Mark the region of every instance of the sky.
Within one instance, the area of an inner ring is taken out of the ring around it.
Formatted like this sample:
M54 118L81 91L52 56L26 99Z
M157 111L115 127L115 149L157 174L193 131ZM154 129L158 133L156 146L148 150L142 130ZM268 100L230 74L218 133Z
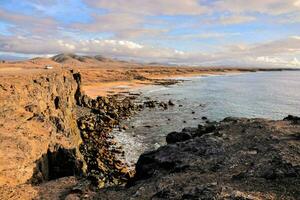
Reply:
M75 53L85 55L98 55L127 60L135 60L141 62L152 62L185 65L218 66L243 66L300 67L300 0L197 0L21 0L0 0L0 58L8 58L13 59L55 55L59 53Z

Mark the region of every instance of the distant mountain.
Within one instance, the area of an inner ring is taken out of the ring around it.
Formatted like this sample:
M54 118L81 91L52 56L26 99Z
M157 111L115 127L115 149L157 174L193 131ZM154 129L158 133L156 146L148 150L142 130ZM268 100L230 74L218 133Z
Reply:
M102 62L108 62L113 60L108 58L107 58L100 55L96 55L95 57L94 55L94 59L95 59Z
M77 64L88 63L107 62L111 62L114 60L101 56L102 55L90 56L84 56L73 54L59 54L57 55L52 57L51 60L52 60L59 63L65 64L70 63L74 64L79 63Z
M73 54L69 53L63 53L50 57L37 57L29 59L19 60L9 60L1 59L1 53L0 56L0 67L5 66L5 67L12 66L10 67L31 68L44 68L47 66L55 67L76 68L98 68L102 67L111 68L130 66L130 67L135 66L141 66L141 64L136 62L130 61L125 61L114 59L108 58L101 55L90 56Z

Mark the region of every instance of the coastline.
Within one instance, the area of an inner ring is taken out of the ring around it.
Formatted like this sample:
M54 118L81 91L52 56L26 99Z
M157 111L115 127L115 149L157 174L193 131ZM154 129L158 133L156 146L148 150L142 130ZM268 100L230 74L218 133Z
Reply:
M177 72L177 68L175 73L170 67L168 70L164 69L156 69L155 73L149 72L145 73L142 71L137 74L137 70L131 71L126 71L126 76L119 77L115 77L115 80L111 81L101 78L91 81L88 77L91 72L83 72L83 79L85 82L82 87L86 94L93 98L100 96L105 96L114 95L120 93L124 93L133 92L144 87L154 85L172 85L182 81L186 78L203 77L212 76L233 75L237 75L247 73L251 73L283 71L299 71L299 69L278 69L274 68L266 69L262 68L236 69L227 69L217 68L205 69L197 68L192 70L196 70L191 73L189 68L185 69L184 67L178 67L181 71ZM165 72L159 73L160 70ZM133 78L131 77L137 76L137 78Z
M80 73L73 70L47 70L46 73L35 73L25 77L12 75L1 80L0 90L1 116L0 120L1 142L0 148L1 164L0 172L1 177L0 198L30 199L35 198L58 199L62 196L67 198L106 199L150 199L162 199L174 196L182 198L198 197L232 199L251 195L258 199L268 197L260 192L263 184L263 192L278 200L283 194L291 199L299 194L299 143L298 134L300 127L300 118L290 116L284 120L275 121L253 119L229 118L219 122L211 122L203 118L204 125L200 121L197 128L185 128L179 132L171 132L166 138L167 144L154 151L140 155L135 169L136 175L124 160L125 153L121 143L114 136L111 132L114 127L124 130L131 128L120 123L121 120L126 119L143 109L156 107L161 110L185 108L173 102L165 102L149 99L139 104L134 105L131 96L122 95L92 99L81 91L82 82ZM162 82L157 78L153 84L175 84L174 80ZM259 185L254 184L237 186L245 181L253 183L260 181ZM284 194L280 190L273 190L278 186L289 192ZM245 156L249 156L249 164L242 162ZM265 160L264 154L270 154L269 160ZM164 190L156 187L158 181ZM296 187L290 187L288 183L292 182ZM173 126L175 122L170 121L168 126ZM186 183L172 185L171 182ZM250 172L254 165L255 173ZM272 149L274 144L278 145L276 149ZM225 195L219 191L226 191ZM191 176L193 181L189 182Z
M211 72L209 71L203 72L187 73L177 74L161 75L163 74L157 75L147 76L146 80L123 80L107 82L107 81L103 82L89 83L83 85L83 89L87 95L93 98L100 96L105 96L114 95L120 93L125 93L134 92L145 87L153 85L171 85L175 84L179 82L186 81L183 79L189 78L200 77L215 76L230 75L234 75L244 73L250 73L250 71L244 72L233 70L232 71L220 72ZM175 80L174 82L171 80Z

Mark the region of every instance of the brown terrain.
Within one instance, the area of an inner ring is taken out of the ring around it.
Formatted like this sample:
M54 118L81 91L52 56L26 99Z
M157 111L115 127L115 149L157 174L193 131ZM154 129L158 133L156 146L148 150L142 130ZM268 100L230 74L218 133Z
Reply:
M142 154L134 171L124 161L124 152L121 147L110 133L113 128L118 127L121 121L144 107L132 103L133 96L114 95L94 98L99 95L113 94L124 90L118 86L140 87L150 84L171 84L175 82L163 78L233 72L256 71L252 69L210 69L187 67L173 67L144 65L127 62L116 61L101 57L88 57L72 55L59 55L52 58L38 58L26 61L14 62L5 62L0 64L0 199L297 199L300 195L300 146L299 141L300 119L291 116L281 121L273 121L258 119L234 119L230 118L218 123L209 123L198 128L186 129L179 133L170 133L166 139L168 144L153 152Z
M44 70L45 66L50 66L55 69L59 68L76 69L81 73L83 81L83 89L89 96L94 97L100 95L104 96L117 93L121 91L127 90L151 84L163 84L165 78L186 77L193 76L217 74L230 73L238 73L246 71L254 71L258 69L215 68L195 67L180 66L182 67L145 64L141 64L133 62L129 62L114 60L98 56L91 57L87 56L80 56L72 54L60 54L51 58L36 58L24 61L6 62L0 64L0 72L5 73L30 73L34 71Z

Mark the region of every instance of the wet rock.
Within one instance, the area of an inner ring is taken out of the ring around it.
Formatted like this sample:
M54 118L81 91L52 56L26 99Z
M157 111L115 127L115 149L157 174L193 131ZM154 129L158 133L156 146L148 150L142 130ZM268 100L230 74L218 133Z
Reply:
M171 100L169 100L168 103L169 106L175 106L174 102Z
M218 191L217 187L213 185L209 185L209 184L207 185L203 185L191 187L184 188L183 194L181 199L196 199L211 200L218 199L218 193L221 191Z
M166 110L167 108L168 110L168 104L164 102L160 102L159 105L161 107Z
M166 139L168 144L160 147L154 151L145 153L141 155L136 165L136 175L125 191L109 190L106 195L116 195L121 199L136 199L133 195L138 193L138 199L218 199L222 200L237 199L290 199L297 200L300 194L300 141L291 134L300 131L298 126L282 121L270 121L259 119L240 119L236 120L226 120L216 123L200 125L196 128L186 128L179 132L169 133ZM138 192L140 187L144 187L142 192Z
M151 108L155 108L156 106L156 102L154 101L148 101L144 102L145 107Z
M178 142L180 142L188 140L192 138L192 135L190 133L184 132L171 132L173 133L169 133L166 137L166 141L168 144L172 144Z
M133 173L126 162L124 157L125 153L115 140L113 136L110 133L114 127L119 126L123 131L129 128L125 125L120 126L120 121L125 118L129 117L137 108L131 101L131 99L126 97L118 100L116 96L106 97L98 97L95 99L91 99L83 95L82 100L82 106L89 108L92 111L81 117L77 121L78 126L81 131L83 142L80 147L80 150L87 164L87 175L92 181L93 184L101 188L116 185L123 185L131 178Z
M162 101L160 102L152 100L147 100L149 101L146 101L143 103L144 107L151 108L159 107L165 109L165 110L168 109L169 106L173 106L173 102L171 100L168 102L164 102Z
M285 118L284 119L284 120L293 122L295 124L299 124L300 126L300 117L289 115Z

